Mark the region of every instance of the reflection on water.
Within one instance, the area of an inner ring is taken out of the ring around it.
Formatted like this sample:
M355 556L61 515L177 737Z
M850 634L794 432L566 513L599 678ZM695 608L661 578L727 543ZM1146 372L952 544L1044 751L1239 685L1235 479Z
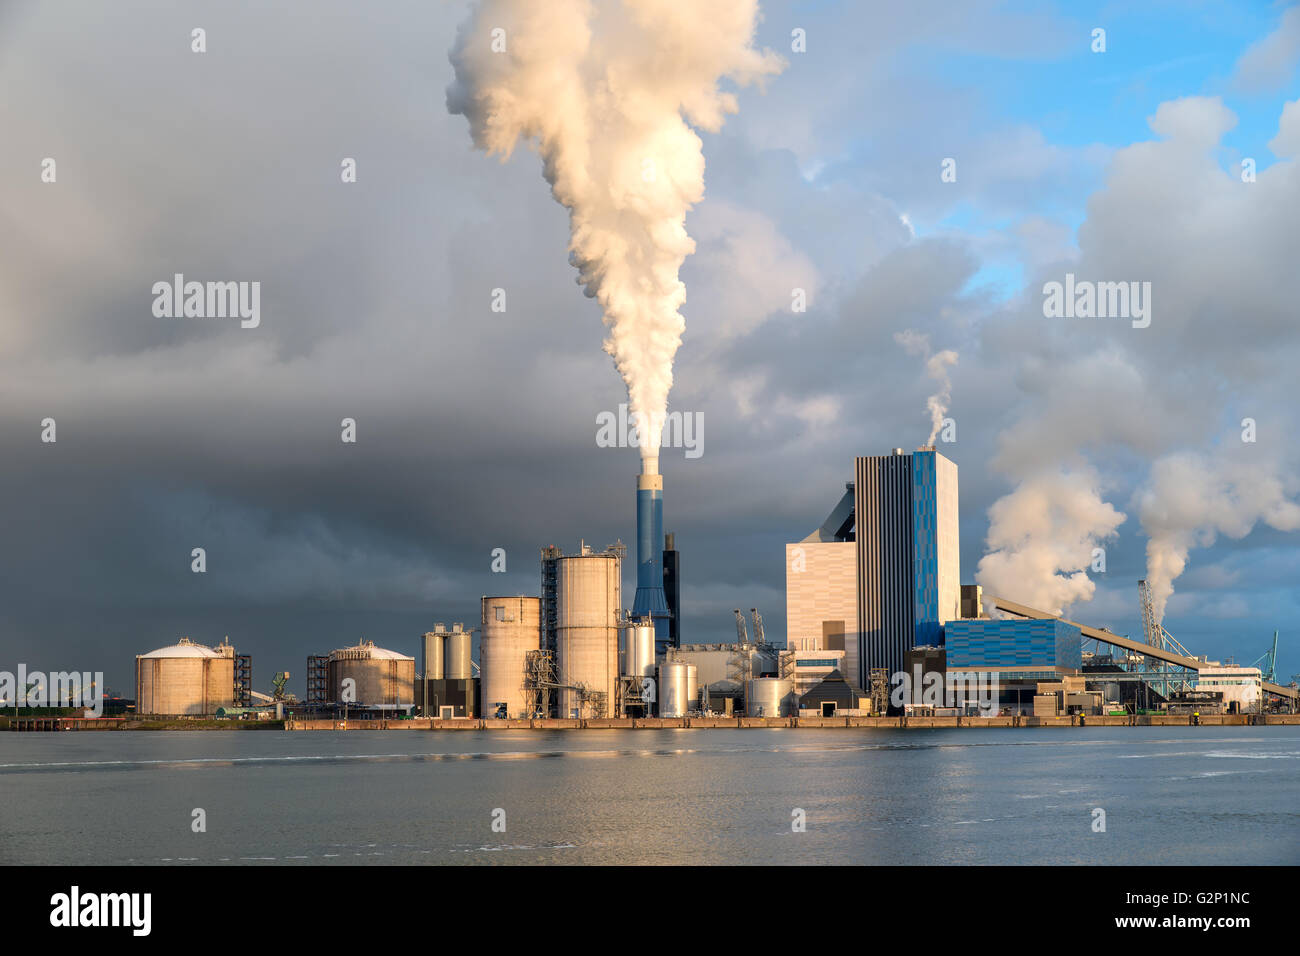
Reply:
M1167 728L952 730L658 730L579 732L207 732L11 734L0 735L0 863L334 864L377 863L449 864L970 863L1300 863L1300 730L1291 727ZM1107 832L1092 832L1095 807L1106 809ZM207 831L191 832L193 809L205 810ZM791 823L802 816L807 830L794 832Z

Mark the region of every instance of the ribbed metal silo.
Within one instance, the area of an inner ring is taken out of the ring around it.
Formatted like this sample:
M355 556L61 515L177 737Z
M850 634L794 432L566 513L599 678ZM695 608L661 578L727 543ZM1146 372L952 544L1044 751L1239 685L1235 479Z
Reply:
M697 706L698 688L698 670L696 665L676 660L665 660L659 667L659 678L657 690L658 706L658 714L662 717L684 717Z
M506 704L506 717L527 717L527 699L523 689L526 653L540 648L540 598L515 596L511 597L482 597L481 604L480 653L482 717L495 717L499 704Z
M376 647L373 642L365 642L356 646L332 651L328 660L328 682L332 701L369 707L405 707L414 704L415 659L387 649ZM344 681L350 679L355 682L355 695L345 695Z
M618 625L621 601L621 561L615 552L594 553L585 547L582 554L557 559L557 646L556 663L559 683L563 685L582 685L588 693L585 702L576 690L562 688L558 693L560 717L610 715L615 702L618 671Z
M423 656L424 678L428 680L442 680L444 675L444 635L441 624L435 626L435 630L423 634Z
M748 682L746 690L746 716L757 717L774 717L789 716L792 708L793 680L769 677L752 679Z
M630 622L625 630L622 669L622 676L655 677L655 629L653 623Z
M227 643L212 649L183 638L176 644L136 656L136 714L198 716L215 713L218 708L234 706L235 649Z
M452 630L445 635L443 664L445 679L450 680L468 680L472 678L471 654L471 632L464 630L461 623L452 624Z

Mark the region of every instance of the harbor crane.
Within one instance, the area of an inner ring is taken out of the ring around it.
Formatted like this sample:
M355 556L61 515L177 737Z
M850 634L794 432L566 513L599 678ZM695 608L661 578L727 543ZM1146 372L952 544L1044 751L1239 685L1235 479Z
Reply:
M737 636L737 643L740 645L748 644L748 634L745 620L741 609L732 609L736 618Z
M1262 679L1267 682L1275 682L1276 659L1278 636L1279 631L1275 630L1271 647L1250 666L1260 667Z
M763 646L766 642L763 621L761 616L756 608L751 608L751 612L753 620L755 643Z

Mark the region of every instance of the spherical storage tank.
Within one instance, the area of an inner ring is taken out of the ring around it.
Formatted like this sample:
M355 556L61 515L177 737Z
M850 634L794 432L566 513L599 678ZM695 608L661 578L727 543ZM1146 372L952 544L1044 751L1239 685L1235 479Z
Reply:
M197 715L214 714L218 708L234 706L234 648L227 643L211 648L183 638L176 644L136 656L136 714Z
M482 597L481 604L480 660L482 714L489 718L496 715L498 705L505 703L507 717L527 717L527 699L523 689L526 653L540 648L540 598L516 596L512 597Z
M793 680L769 677L752 679L748 683L746 691L746 715L753 717L774 717L789 716L792 710Z
M556 668L560 685L583 685L588 692L605 695L603 703L589 695L584 703L577 690L560 689L558 695L560 717L609 715L615 703L618 672L618 622L621 599L621 562L615 554L586 552L580 555L560 557L556 561Z
M662 717L682 717L695 708L698 695L698 669L696 665L676 660L665 660L659 667L659 678L657 690L658 708L658 715Z
M415 658L375 646L373 642L366 642L356 646L332 651L328 659L328 684L332 700L361 706L378 707L408 706L414 703ZM343 682L348 679L355 682L355 693L346 696Z

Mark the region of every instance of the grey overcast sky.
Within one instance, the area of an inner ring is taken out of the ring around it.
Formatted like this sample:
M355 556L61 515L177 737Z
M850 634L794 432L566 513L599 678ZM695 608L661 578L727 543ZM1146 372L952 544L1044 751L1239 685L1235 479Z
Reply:
M596 416L626 400L595 301L583 297L568 259L568 221L527 148L503 164L473 149L465 117L448 113L449 52L471 6L461 2L0 2L0 668L103 670L112 689L131 694L132 656L187 636L253 654L256 687L284 668L300 693L306 656L365 639L411 654L434 621L477 621L481 594L538 593L538 548L633 540L636 450L597 448ZM764 2L756 41L789 61L765 87L738 90L739 112L704 140L707 194L685 222L698 247L680 272L688 293L670 408L704 417L702 456L664 451L665 523L682 551L685 640L732 638L732 607L759 607L772 638L784 639L784 545L819 525L852 474L852 458L925 441L934 382L894 335L908 330L956 353L949 406L959 439L940 448L960 466L963 580L992 549L1023 557L1008 566L1062 576L1112 509L1124 517L1104 539L1108 564L1070 616L1122 632L1140 631L1136 592L1152 528L1191 544L1164 623L1192 651L1251 662L1282 629L1281 676L1300 670L1296 479L1300 187L1299 14L1286 4L1156 3L1137 13L1103 4L772 2ZM154 317L152 285L179 272L189 279L261 282L261 324ZM1070 272L1087 279L1152 282L1152 323L1044 317L1042 287ZM1059 583L1023 573L1025 599ZM342 418L357 420L357 443L340 442ZM791 313L794 287L809 291L808 311ZM356 158L357 183L340 182L343 158ZM507 573L490 572L492 549L506 549ZM194 547L206 549L207 573L190 572ZM507 311L491 311L492 289L507 289ZM206 30L207 52L191 52L193 28ZM57 421L57 442L40 441L44 418ZM1256 441L1241 441L1242 419L1256 421ZM956 159L956 182L941 180L944 159ZM56 182L42 182L44 159L55 159Z

